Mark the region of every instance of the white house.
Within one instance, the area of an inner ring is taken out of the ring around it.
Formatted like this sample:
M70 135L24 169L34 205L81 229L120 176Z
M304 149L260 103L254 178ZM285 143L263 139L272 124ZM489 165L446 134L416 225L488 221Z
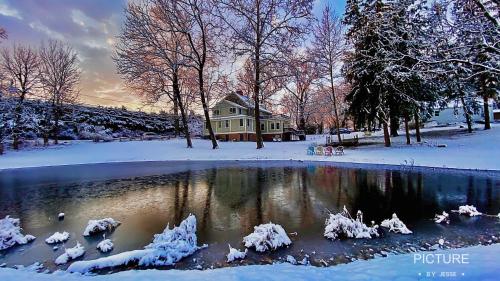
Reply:
M465 123L466 121L464 114L463 108L461 104L457 104L452 102L448 104L445 108L436 108L428 122L435 122L440 125L460 123ZM484 122L485 119L483 103L482 101L478 101L480 105L479 111L473 114L472 117L473 122ZM497 110L498 104L492 100L491 100L489 104L489 113L491 122L498 121L494 119L494 110Z

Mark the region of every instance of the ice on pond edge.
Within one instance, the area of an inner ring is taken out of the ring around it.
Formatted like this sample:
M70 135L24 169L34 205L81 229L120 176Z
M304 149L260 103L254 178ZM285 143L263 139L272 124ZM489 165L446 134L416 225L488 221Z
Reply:
M190 214L186 219L182 221L180 225L171 229L168 224L163 233L154 235L153 242L148 245L142 250L137 250L129 251L114 255L93 260L83 261L77 261L70 265L67 271L72 272L86 273L96 269L101 269L122 266L132 263L138 263L139 266L158 266L171 265L192 254L202 247L197 246L196 225L196 220L195 216Z
M397 217L396 213L394 213L391 219L387 219L383 221L382 221L381 225L382 227L389 228L389 232L399 233L404 234L410 234L413 232L412 231L408 229L404 223Z
M20 226L20 220L15 218L10 218L10 216L6 216L4 219L0 219L0 250L4 250L13 246L26 244L36 239L36 237L32 235L27 234L26 236L21 233L22 228Z
M246 248L254 247L257 252L264 252L268 250L275 250L280 247L290 245L292 242L285 231L282 226L269 222L270 223L258 225L254 227L254 232L248 235L243 238L243 242Z
M467 215L471 217L475 216L479 216L483 214L477 210L475 206L471 205L465 205L463 206L459 206L458 213L462 215Z
M445 223L449 224L450 222L449 214L447 212L443 211L441 215L437 214L436 214L434 219L435 223L441 224L439 223Z
M324 236L330 239L335 239L343 237L348 238L371 238L379 236L378 229L378 225L374 225L370 227L363 223L363 215L361 211L357 212L356 220L352 218L344 205L343 211L339 213L333 214L330 213L328 218L325 223L325 227Z

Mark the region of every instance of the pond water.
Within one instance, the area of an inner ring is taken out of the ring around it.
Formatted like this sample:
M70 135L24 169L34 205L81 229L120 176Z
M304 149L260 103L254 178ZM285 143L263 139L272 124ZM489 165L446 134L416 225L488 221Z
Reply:
M38 238L32 243L0 252L0 263L29 265L37 261L43 262L48 269L56 269L53 260L63 252L63 247L55 251L43 241L56 231L68 231L72 236L65 245L72 248L78 240L87 250L83 259L92 259L105 256L97 251L96 246L103 236L87 238L82 233L89 219L111 217L123 223L116 230L106 235L116 243L112 254L141 248L150 243L154 234L161 233L167 224L177 225L192 212L198 220L198 243L210 245L174 267L181 268L224 266L228 243L242 250L241 238L252 232L254 226L271 221L282 225L290 235L292 246L272 253L260 254L250 251L246 264L270 263L291 254L299 260L308 255L311 263L316 265L341 263L360 258L364 259L390 252L403 252L428 249L442 238L446 241L445 247L457 247L500 242L500 219L491 217L470 218L451 213L451 225L436 225L432 219L436 213L457 209L459 205L472 204L484 213L498 214L500 210L500 178L498 174L447 171L430 169L410 170L357 166L333 166L326 164L279 162L260 163L254 162L147 162L143 163L120 163L10 170L0 172L0 218L8 215L20 219L25 233L33 234ZM329 212L340 212L344 206L353 214L358 210L363 211L365 222L374 221L378 223L396 213L415 234L403 235L384 232L381 238L373 239L328 240L323 237L325 219ZM65 212L66 218L60 222L57 218L58 212Z

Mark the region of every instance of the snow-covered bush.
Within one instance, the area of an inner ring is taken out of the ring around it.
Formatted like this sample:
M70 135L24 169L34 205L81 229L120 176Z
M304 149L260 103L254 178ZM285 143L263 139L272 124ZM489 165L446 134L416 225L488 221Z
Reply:
M286 260L288 263L295 265L297 264L297 260L292 256L291 255L287 255Z
M483 214L477 210L473 205L465 205L463 206L459 206L459 208L458 213L462 215L467 215L471 217L475 216L479 216Z
M103 253L104 253L108 252L112 250L114 246L113 242L109 239L104 239L104 240L99 243L98 242L97 249L99 250Z
M59 243L67 241L69 238L70 234L67 232L59 233L61 232L55 232L54 234L49 237L45 240L46 243L51 244Z
M449 214L444 211L443 211L441 215L440 214L436 214L434 220L435 222L439 224L441 223L445 223L449 224L450 223Z
M329 214L329 217L326 221L324 236L330 239L335 239L344 237L347 238L371 238L379 236L378 229L378 225L374 225L370 227L363 223L363 215L361 211L357 211L357 215L355 220L350 215L345 206L342 212L335 214Z
M391 219L387 219L383 221L382 220L381 226L389 229L390 232L405 234L410 234L413 232L412 231L408 229L404 223L399 219L395 213L394 212Z
M118 254L93 260L85 261L79 261L72 264L68 269L69 272L76 272L85 273L93 270L126 265L134 262L141 266L159 266L172 265L183 258L192 254L202 247L197 246L196 225L196 220L195 216L190 214L186 219L182 221L180 225L171 229L167 226L163 233L155 235L153 241L142 250L137 250L125 252Z
M248 249L245 249L245 252L237 250L239 249L233 248L232 249L231 245L228 245L229 247L229 252L227 255L227 263L232 262L237 259L243 259L245 258L248 251Z
M121 224L120 222L115 220L112 218L103 218L105 219L93 220L89 220L88 224L86 228L83 233L84 236L88 236L96 233L106 231L110 231L117 227Z
M69 248L65 249L65 253L61 255L55 260L55 264L59 265L64 264L81 256L84 255L85 251L84 247L78 242L77 242L76 246L72 248Z
M246 248L255 247L255 250L259 252L264 252L268 250L274 250L280 247L290 245L292 242L285 231L282 226L271 223L263 224L254 227L254 232L244 237L243 242Z
M27 244L27 243L32 241L36 238L32 235L24 235L21 233L20 220L7 216L3 219L0 219L0 251L11 247L17 245Z

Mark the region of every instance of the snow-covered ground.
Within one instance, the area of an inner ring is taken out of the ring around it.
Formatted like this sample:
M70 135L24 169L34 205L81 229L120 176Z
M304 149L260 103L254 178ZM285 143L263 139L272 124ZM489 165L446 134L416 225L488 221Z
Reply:
M345 281L356 280L461 280L478 280L489 281L498 280L500 269L497 264L500 253L500 244L486 246L478 246L467 248L412 254L397 255L365 261L358 261L347 264L323 268L317 267L286 264L262 265L230 267L219 269L199 271L195 270L184 271L180 270L147 270L141 271L133 270L107 275L102 275L90 277L62 272L57 272L53 274L42 274L31 271L0 268L0 280L9 281L29 281L33 280L44 281L113 281L146 280L150 281L161 280L175 280L179 281L192 280L216 280L220 281L249 280L285 280L289 281L302 280L341 280ZM444 260L449 261L450 254L460 258L451 263L445 264ZM432 254L431 258L424 258L430 263L422 264L422 256L417 255ZM439 264L437 260L437 256L441 256ZM428 275L435 273L434 278ZM447 277L440 276L446 273ZM457 263L459 259L462 263Z
M80 142L44 149L27 150L15 152L10 151L6 154L0 157L0 169L94 163L141 161L196 160L298 160L388 164L398 165L402 164L420 166L472 169L491 170L500 170L500 150L497 145L500 138L500 124L494 124L492 130L486 131L478 129L472 134L463 133L463 128L460 133L458 127L423 129L424 136L422 144L406 145L404 136L393 138L393 147L387 148L383 147L379 131L375 136L363 140L363 142L374 142L375 144L345 149L345 155L331 157L306 155L307 146L312 143L325 143L325 136L309 136L307 141L300 142L266 143L264 149L256 150L254 142L219 142L220 149L213 151L209 141L198 139L194 140L194 149L185 149L185 141L181 139L162 141L142 141L102 143ZM437 147L438 144L445 144L447 147Z

